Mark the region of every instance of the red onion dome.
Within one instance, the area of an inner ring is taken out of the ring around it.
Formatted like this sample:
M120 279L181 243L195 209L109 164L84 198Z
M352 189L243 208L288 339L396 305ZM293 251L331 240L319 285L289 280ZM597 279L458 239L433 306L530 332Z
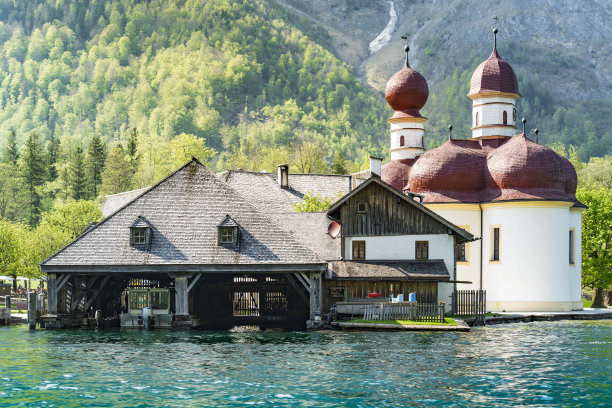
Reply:
M569 160L562 156L560 158L564 168L564 177L565 181L564 186L565 193L572 199L576 198L575 193L576 195L577 183L578 183L576 170L573 165Z
M421 74L413 69L406 62L405 66L391 77L387 84L385 94L386 100L394 111L410 111L419 110L424 106L427 101L429 93L427 81Z
M382 166L381 173L381 177L383 181L400 191L402 191L408 182L408 180L412 165L414 164L417 159L402 159L400 160L393 160Z
M470 86L469 96L475 95L481 93L499 92L508 93L514 93L518 94L518 82L515 74L510 64L499 56L496 48L494 48L491 56L477 67L472 76Z
M439 147L423 154L413 166L410 174L408 186L411 192L420 193L426 193L426 202L449 201L455 201L478 202L485 186L484 175L486 164L486 154L477 142L468 140L452 140Z
M511 138L508 142L491 152L487 160L487 186L490 191L500 191L501 195L496 197L495 200L527 199L534 199L538 198L549 199L567 200L566 187L566 167L560 156L550 149L529 140L522 134Z

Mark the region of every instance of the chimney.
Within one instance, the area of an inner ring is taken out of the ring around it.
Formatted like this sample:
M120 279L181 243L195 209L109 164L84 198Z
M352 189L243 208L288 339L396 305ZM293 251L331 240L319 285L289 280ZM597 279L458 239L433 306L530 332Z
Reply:
M288 164L282 164L277 166L278 170L278 175L277 179L278 183L281 188L286 189L288 188Z
M370 157L370 171L371 175L375 175L380 178L381 174L382 158L371 156Z

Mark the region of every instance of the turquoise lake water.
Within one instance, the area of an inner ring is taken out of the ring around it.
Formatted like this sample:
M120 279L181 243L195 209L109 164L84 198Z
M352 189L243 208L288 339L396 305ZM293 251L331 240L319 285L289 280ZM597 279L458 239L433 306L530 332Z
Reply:
M55 407L83 406L102 407L178 406L183 407L228 406L363 407L448 406L600 406L612 407L612 321L597 322L545 322L485 327L466 333L419 332L244 332L240 333L210 332L43 331L28 332L25 326L0 327L0 406Z

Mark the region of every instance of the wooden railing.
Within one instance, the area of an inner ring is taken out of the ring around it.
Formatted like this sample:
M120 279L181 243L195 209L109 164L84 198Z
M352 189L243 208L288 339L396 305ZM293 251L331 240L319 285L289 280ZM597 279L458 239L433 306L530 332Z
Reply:
M452 299L452 314L456 316L474 316L477 322L484 324L484 320L486 311L486 291L482 290L463 290L459 291L454 291Z
M420 304L416 302L404 302L402 303L375 303L370 305L366 305L364 311L364 320L373 320L377 321L392 320L406 320L432 322L438 322L442 323L445 321L444 316L444 301L439 304Z

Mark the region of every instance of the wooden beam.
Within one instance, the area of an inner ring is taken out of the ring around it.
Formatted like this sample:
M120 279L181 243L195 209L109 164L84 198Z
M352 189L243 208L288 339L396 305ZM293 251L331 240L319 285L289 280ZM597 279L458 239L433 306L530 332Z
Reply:
M70 274L63 274L58 280L56 285L56 289L59 293L59 291L64 285L68 280L70 278Z
M201 278L202 274L197 274L193 280L191 282L187 288L187 292L188 294L191 290L199 280Z
M86 289L90 289L93 285L97 279L98 277L97 275L93 275L89 280L86 285Z
M310 301L298 284L298 283L294 281L292 274L287 273L285 275L288 281L297 293L300 298L304 303L306 305L310 305Z
M303 272L299 272L299 275L303 277L306 282L310 287L311 283L310 279L307 274Z
M96 298L112 276L108 275L104 277L104 278L101 282L99 287L88 301L84 307L84 311L88 311L87 310L91 305Z
M310 294L311 286L308 282L306 282L302 276L296 273L297 274L293 274L297 279L304 287Z

